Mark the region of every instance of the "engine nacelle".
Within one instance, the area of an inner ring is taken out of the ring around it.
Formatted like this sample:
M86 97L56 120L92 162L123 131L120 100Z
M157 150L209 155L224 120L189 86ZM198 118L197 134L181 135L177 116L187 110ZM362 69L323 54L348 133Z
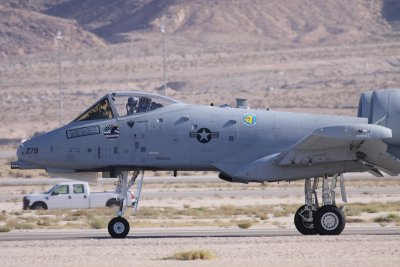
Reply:
M369 118L370 111L370 107L372 94L373 93L372 91L368 91L361 94L359 101L358 109L358 113L357 116L360 117L365 118Z
M378 90L363 93L360 98L358 110L358 116L361 117L368 118L368 124L375 124L387 127L392 130L392 138L384 141L388 144L398 146L400 145L400 89L386 89L382 90Z

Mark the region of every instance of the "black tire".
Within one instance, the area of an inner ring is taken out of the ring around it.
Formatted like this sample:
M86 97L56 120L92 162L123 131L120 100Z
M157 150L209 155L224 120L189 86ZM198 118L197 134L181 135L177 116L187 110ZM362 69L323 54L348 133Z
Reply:
M31 207L32 210L47 210L47 205L45 203L41 202L35 202Z
M316 235L317 233L316 228L315 230L314 223L312 222L307 222L303 220L303 217L306 217L306 219L309 215L309 211L306 211L305 209L306 205L302 205L296 212L294 218L294 223L296 227L296 228L301 234L306 235ZM312 211L312 216L315 217L315 211Z
M115 217L109 222L108 227L109 234L114 238L125 238L129 232L130 228L128 221L125 218L121 217Z
M345 216L342 210L335 206L331 205L325 205L317 210L314 219L314 225L317 232L321 235L339 235L343 230L345 226L346 221Z

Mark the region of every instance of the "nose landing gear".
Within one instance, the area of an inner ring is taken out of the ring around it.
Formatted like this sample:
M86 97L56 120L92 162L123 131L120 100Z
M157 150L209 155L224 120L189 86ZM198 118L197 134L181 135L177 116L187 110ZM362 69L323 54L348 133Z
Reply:
M323 176L322 195L322 205L320 208L318 201L317 193L319 178L314 178L313 184L311 187L311 178L305 180L305 205L301 206L296 212L294 218L294 224L299 232L304 235L313 235L317 234L324 235L338 235L343 231L346 222L344 213L342 212L343 207L337 208L335 198L335 191L337 179L340 175L340 184L342 200L345 204L347 201L343 176L342 174L337 174L331 178L331 182L329 185L327 175Z
M144 173L144 171L134 171L131 178L128 183L128 178L129 172L125 171L118 174L119 181L116 185L116 192L119 193L118 199L119 201L119 208L117 212L117 217L115 217L109 222L108 226L108 230L111 237L116 238L124 238L128 235L130 228L129 222L125 218L121 217L125 214L125 207L132 206L134 212L137 211L140 197ZM134 202L130 204L131 198L127 196L132 196L132 194L129 190L135 183L136 180L140 173L142 173L136 189Z

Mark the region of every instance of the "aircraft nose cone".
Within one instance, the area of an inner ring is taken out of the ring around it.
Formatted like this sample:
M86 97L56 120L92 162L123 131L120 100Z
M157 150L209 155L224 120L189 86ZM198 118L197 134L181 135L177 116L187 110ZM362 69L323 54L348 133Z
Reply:
M30 161L33 159L37 158L38 150L38 145L39 145L35 137L31 139L23 140L22 142L19 146L17 150L17 155L18 159L21 159Z
M16 152L17 160L18 161L15 161L11 162L11 169L21 169L21 167L26 166L27 160L26 161L25 150L24 141L22 141L20 145L18 147Z
M22 159L23 158L23 154L24 146L23 148L24 143L22 143L18 146L17 151L17 157L18 159Z

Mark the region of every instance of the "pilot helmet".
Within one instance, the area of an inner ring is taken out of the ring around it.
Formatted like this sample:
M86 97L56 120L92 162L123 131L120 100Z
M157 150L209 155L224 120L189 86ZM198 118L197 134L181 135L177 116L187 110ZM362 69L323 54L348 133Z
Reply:
M151 103L151 99L146 97L142 97L140 103L138 104L142 107L146 107Z
M130 106L136 106L137 104L137 98L135 97L129 97L128 99L128 103L126 103Z

